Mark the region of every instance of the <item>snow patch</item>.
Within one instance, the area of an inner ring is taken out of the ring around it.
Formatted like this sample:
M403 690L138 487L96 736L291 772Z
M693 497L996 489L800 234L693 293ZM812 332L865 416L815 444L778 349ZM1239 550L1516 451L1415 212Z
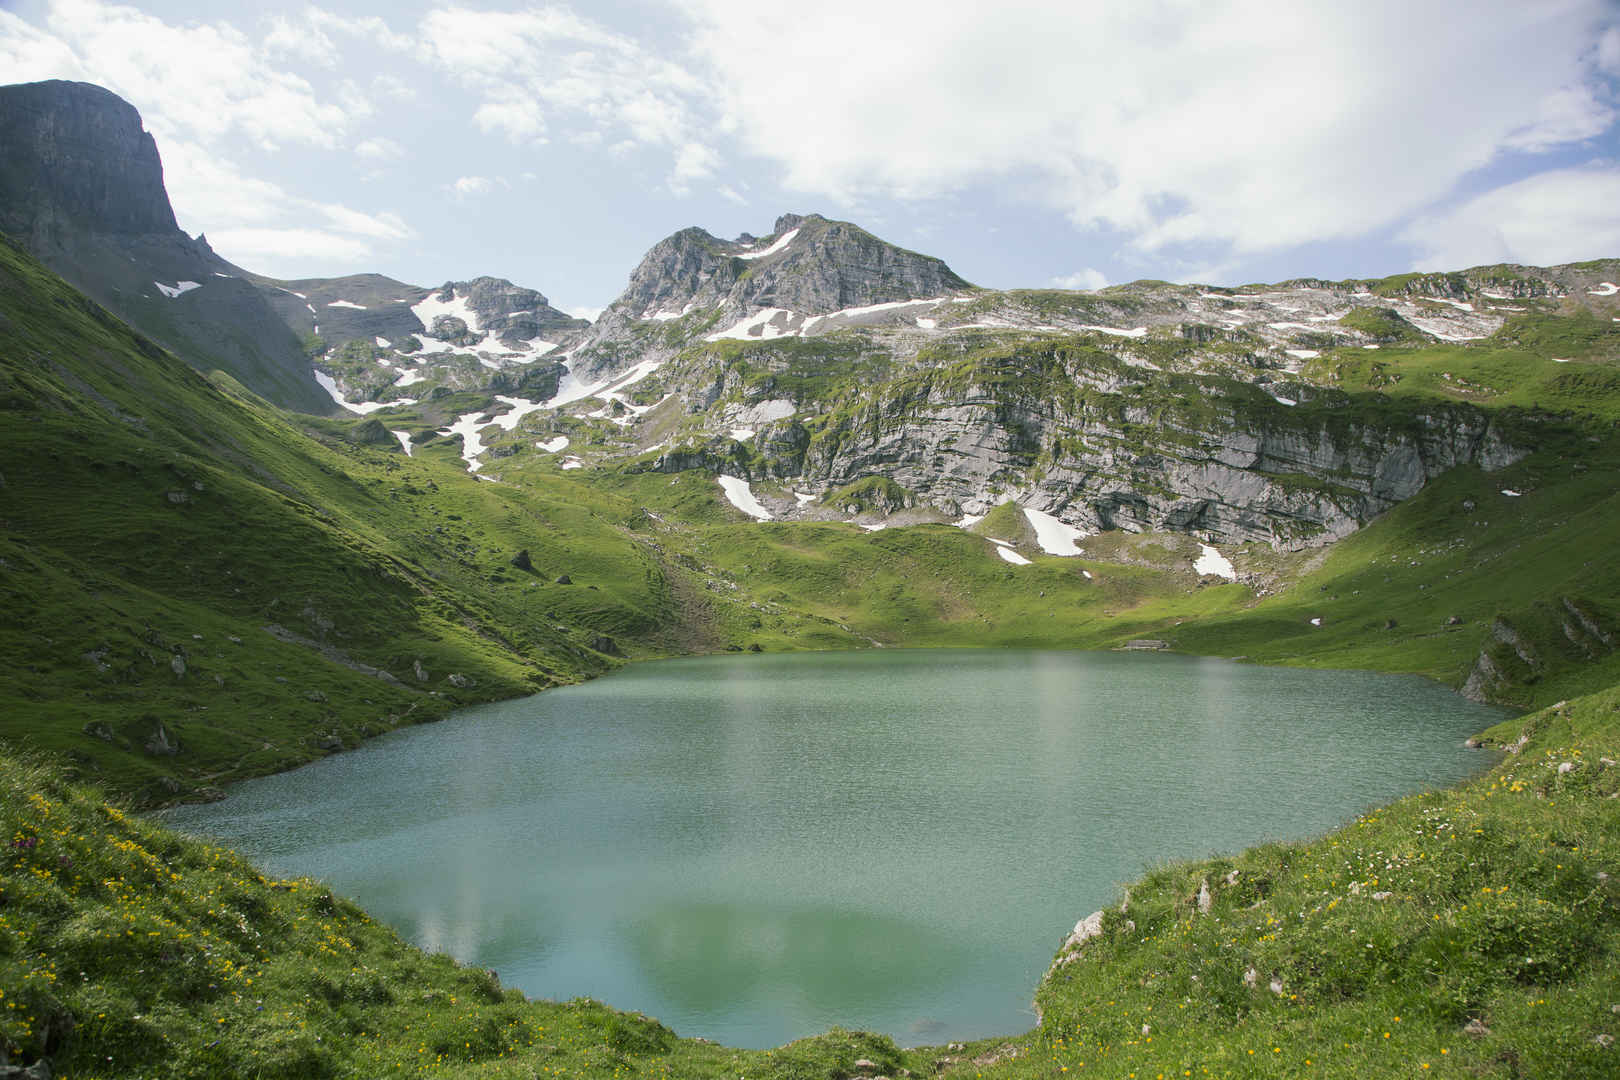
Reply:
M407 387L414 384L425 381L425 377L418 371L407 371L400 375L400 377L395 381L394 385L401 387Z
M812 329L825 323L858 320L863 317L874 314L899 311L910 308L933 308L945 303L948 298L939 297L928 299L895 301L842 309L830 313L809 317L800 329L801 333L809 333Z
M1367 344L1360 347L1365 350L1376 350L1380 349L1380 345L1376 344Z
M1283 405L1288 406L1297 406L1298 402L1296 400L1280 396L1281 395L1271 394L1274 400Z
M658 369L662 360L644 360L618 376L611 376L588 384L580 381L572 370L572 361L566 361L564 366L568 369L559 384L557 393L545 403L545 407L556 408L595 396L604 396L610 392L624 389L648 376Z
M687 303L679 312L661 311L643 317L653 321L669 321L683 317L693 311L697 306L695 300Z
M338 300L336 301L328 302L325 306L329 308L343 308L359 310L367 310L367 306L344 300Z
M1590 295L1601 296L1613 296L1620 291L1620 285L1610 282L1602 282L1597 286L1586 290Z
M1088 580L1093 580L1093 575L1088 571L1083 569L1082 572L1083 576Z
M455 352L457 347L422 334L417 336L422 346L414 351L404 353L403 355L420 357Z
M800 231L797 227L790 230L768 247L758 251L739 253L734 257L745 260L752 260L770 256L786 248L796 237Z
M1231 581L1236 581L1236 572L1231 562L1214 547L1206 544L1200 544L1201 555L1192 563L1195 570L1199 575L1215 575Z
M731 429L730 436L733 440L741 442L752 438L755 434L755 430L750 428L742 427Z
M390 433L394 435L400 442L403 450L407 457L413 456L413 446L409 432L402 430L390 430Z
M562 462L561 467L562 470L569 470L584 468L584 463L579 457L569 457Z
M952 523L956 528L966 529L977 523L983 519L985 515L981 515L964 514L960 519Z
M461 435L463 442L463 458L467 463L468 472L476 473L483 463L477 460L484 449L480 434L483 428L489 426L489 421L483 419L486 414L482 410L461 415L448 429L439 433L445 436Z
M1321 355L1318 350L1304 349L1286 349L1284 353L1297 359L1312 359L1317 358Z
M815 500L816 496L813 494L794 491L793 494L799 506L801 507Z
M931 330L937 328L937 319L918 317L914 321L919 328Z
M1027 565L1031 565L1030 561L1011 548L997 545L995 550L1002 560L1010 564L1022 566Z
M728 501L736 508L760 521L772 520L772 515L756 499L748 482L734 477L726 476L718 476L718 481Z
M795 332L790 326L797 316L786 308L767 308L750 316L727 328L706 336L705 341L713 342L725 339L758 340L787 336Z
M1037 542L1044 553L1060 556L1076 556L1084 554L1074 541L1089 535L1082 530L1066 523L1052 515L1026 507L1023 512L1026 519L1036 532Z
M416 399L401 398L390 402L373 402L351 403L344 398L332 376L318 370L312 373L318 384L322 386L336 403L345 409L360 415L366 415L377 410L416 404Z
M1458 301L1437 297L1427 298L1436 302L1449 305L1466 312L1473 312L1475 309L1471 303Z
M1568 358L1553 358L1552 362L1559 363L1568 363L1573 362Z
M434 319L441 315L450 315L462 319L470 330L477 331L482 329L478 322L478 316L468 307L468 299L452 292L452 300L442 301L438 299L438 292L433 292L410 308L425 330L431 329Z
M192 281L180 281L174 286L169 286L154 280L154 284L162 294L171 299L177 298L187 292L201 287L200 283Z
M1131 338L1141 338L1146 336L1148 330L1147 326L1138 327L1130 330L1094 325L1080 325L1075 329L1094 331L1116 336Z
M377 346L381 348L390 348L391 344L390 340L381 336L376 336L374 339Z
M1504 496L1511 497L1521 497L1523 493L1512 489L1503 489L1499 492Z
M512 411L493 418L491 422L507 431L514 430L523 417L531 413L547 407L544 403L502 395L495 395L496 400L512 406Z
M549 453L556 453L566 448L570 442L569 437L563 435L559 435L552 439L546 441L534 443L537 448Z
M1311 626L1321 627L1322 621L1321 617L1314 617L1309 620Z

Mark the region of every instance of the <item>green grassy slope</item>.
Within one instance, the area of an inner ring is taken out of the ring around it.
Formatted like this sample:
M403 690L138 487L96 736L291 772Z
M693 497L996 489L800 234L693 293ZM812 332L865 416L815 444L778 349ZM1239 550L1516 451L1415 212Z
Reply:
M0 532L0 593L11 615L0 629L6 664L0 671L0 734L69 755L83 772L151 801L195 794L233 777L282 768L401 722L438 718L454 706L587 677L613 665L612 654L663 653L675 617L663 571L620 525L626 507L562 479L518 489L480 482L466 473L449 445L407 459L394 445L351 441L359 424L285 416L247 398L234 398L132 332L8 243L0 243L0 402L7 416L0 438L4 530ZM520 549L529 551L531 570L509 564Z

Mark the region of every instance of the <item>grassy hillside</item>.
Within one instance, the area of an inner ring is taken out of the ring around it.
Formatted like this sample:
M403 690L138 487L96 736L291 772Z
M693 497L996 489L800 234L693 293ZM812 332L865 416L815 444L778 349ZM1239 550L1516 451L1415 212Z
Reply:
M466 473L450 445L430 446L408 459L391 436L367 442L365 424L288 416L248 397L226 380L212 384L75 292L9 243L0 242L0 402L7 415L0 446L5 511L0 540L0 593L11 616L1 627L0 736L65 754L80 772L150 802L197 794L237 776L280 769L400 723L438 718L455 706L577 680L610 668L615 656L667 651L676 616L663 570L621 527L627 507L560 478L518 489L478 481ZM511 565L519 551L528 551L527 569Z

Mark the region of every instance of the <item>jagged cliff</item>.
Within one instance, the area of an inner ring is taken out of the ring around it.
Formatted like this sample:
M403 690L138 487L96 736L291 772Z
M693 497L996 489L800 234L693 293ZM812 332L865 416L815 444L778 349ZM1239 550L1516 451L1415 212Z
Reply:
M745 234L734 241L724 241L699 228L686 228L657 243L636 268L625 291L609 306L575 350L575 369L587 378L627 368L634 363L671 356L687 343L704 337L769 338L800 331L808 318L858 308L945 296L974 288L940 260L892 245L853 224L811 215L785 214L778 218L771 235L761 240Z

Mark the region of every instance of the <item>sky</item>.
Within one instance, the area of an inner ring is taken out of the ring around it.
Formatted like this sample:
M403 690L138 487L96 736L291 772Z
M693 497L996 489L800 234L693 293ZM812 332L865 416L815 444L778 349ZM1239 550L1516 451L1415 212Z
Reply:
M157 141L179 223L242 267L287 279L374 271L428 287L489 273L539 290L560 308L589 316L615 298L647 248L675 230L696 224L723 238L768 235L781 212L816 213L855 222L893 243L944 258L965 279L994 288L1090 288L1142 278L1217 284L1369 276L1507 261L1540 265L1620 255L1620 0L1312 0L1003 0L995 5L955 0L594 0L588 4L393 0L220 4L213 0L0 0L0 80L75 79L104 85L135 105Z

